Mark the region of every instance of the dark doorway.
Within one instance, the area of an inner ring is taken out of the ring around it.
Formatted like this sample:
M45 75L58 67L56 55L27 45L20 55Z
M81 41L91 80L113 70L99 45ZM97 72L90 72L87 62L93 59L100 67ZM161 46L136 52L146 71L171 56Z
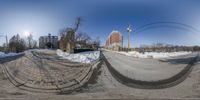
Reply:
M49 49L50 49L54 48L53 44L51 42L47 42L49 43L46 43L46 47Z

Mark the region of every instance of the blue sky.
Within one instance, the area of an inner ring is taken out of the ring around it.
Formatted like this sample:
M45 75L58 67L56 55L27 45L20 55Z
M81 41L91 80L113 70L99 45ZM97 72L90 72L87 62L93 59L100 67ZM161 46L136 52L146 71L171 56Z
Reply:
M197 0L147 0L0 0L0 33L7 34L9 38L14 34L18 33L23 36L24 31L30 31L33 35L36 40L42 35L47 35L47 33L51 33L57 35L60 29L67 27L73 26L75 19L79 16L83 18L83 21L80 30L89 34L93 38L99 36L103 45L105 42L105 40L112 30L118 30L123 34L124 38L124 46L127 46L127 36L126 27L129 22L133 27L135 29L146 24L156 22L174 22L186 24L190 26L200 30L200 8L199 6L200 2ZM144 30L139 33L135 34L131 33L131 46L138 46L141 44L150 44L158 42L168 43L182 45L200 45L200 39L197 38L200 37L200 33L191 31L187 31L174 29L162 28L157 29L152 29ZM2 43L4 42L4 38L1 37Z

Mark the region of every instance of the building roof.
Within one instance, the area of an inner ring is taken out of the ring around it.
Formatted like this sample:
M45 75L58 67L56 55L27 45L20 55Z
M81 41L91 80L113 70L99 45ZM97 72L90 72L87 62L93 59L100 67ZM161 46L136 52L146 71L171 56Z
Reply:
M122 37L122 35L119 31L115 30L113 30L109 35L107 38L108 39L113 33L117 33L121 35Z

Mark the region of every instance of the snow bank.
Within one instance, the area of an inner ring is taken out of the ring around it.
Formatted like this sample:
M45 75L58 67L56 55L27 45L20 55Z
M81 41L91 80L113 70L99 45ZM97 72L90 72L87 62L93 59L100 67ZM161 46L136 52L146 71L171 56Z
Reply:
M92 51L79 53L73 54L71 54L64 52L63 51L58 49L57 51L57 55L63 57L61 58L69 60L73 62L89 63L90 63L97 60L98 58L99 60L100 52L101 51Z
M129 52L115 52L118 53L128 56L131 56L139 58L154 58L155 59L166 58L178 56L185 55L192 53L193 52L180 51L182 52L150 52L140 53L136 51L133 51Z
M190 54L192 52L188 52L182 51L180 52L160 52L162 53L155 52L151 52L147 53L146 51L145 55L148 56L146 57L151 56L154 58L166 58L178 56Z
M0 52L0 58L10 57L11 56L15 56L20 54L22 53L9 53L5 54L4 52Z

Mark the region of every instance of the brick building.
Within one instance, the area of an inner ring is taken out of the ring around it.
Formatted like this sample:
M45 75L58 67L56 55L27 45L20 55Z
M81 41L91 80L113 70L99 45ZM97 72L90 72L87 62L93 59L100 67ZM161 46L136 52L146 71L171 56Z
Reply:
M106 41L105 48L112 50L118 51L121 46L122 48L123 42L123 37L121 33L117 31L112 31L108 37Z

